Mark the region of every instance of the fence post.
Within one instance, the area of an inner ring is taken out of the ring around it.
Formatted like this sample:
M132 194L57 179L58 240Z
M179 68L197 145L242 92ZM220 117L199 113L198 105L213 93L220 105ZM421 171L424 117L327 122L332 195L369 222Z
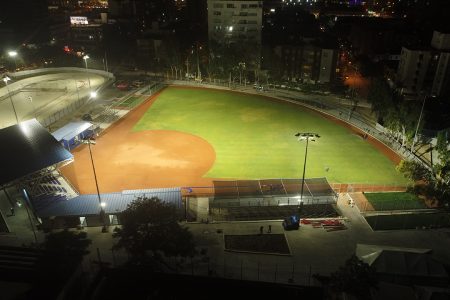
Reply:
M226 277L226 258L224 258L224 262L223 275L225 279Z
M257 269L257 279L259 282L260 278L260 263L258 260Z
M277 262L275 265L274 281L276 284L277 280Z
M310 287L311 285L311 281L312 271L312 267L310 264L309 269L308 284Z

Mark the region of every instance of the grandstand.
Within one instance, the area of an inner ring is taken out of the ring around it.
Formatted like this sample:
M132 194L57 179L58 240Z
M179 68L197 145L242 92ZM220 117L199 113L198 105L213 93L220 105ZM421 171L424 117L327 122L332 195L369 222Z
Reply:
M59 175L58 168L72 162L73 156L60 144L54 138L37 120L33 119L6 128L0 129L0 163L4 171L0 173L0 188L6 196L12 208L23 203L27 208L31 208L34 222L38 223L35 213L35 207L41 207L56 201L63 201L77 193ZM20 193L23 197L20 204L16 203L10 196L11 192L15 194Z
M213 182L214 187L197 187L187 188L188 192L184 194L188 213L191 220L225 220L232 221L270 219L282 219L289 215L298 214L302 217L321 217L336 216L335 204L338 197L325 178L313 178L304 180L303 196L301 196L302 179L275 179L253 180L219 180Z

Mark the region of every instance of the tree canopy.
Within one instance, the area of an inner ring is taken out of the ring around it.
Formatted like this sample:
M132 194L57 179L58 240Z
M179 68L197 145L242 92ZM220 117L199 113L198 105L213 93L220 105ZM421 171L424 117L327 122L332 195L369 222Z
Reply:
M64 231L48 234L43 244L41 245L44 251L37 264L36 275L33 282L32 295L38 299L53 299L51 295L56 295L67 280L73 273L82 260L84 255L89 254L88 248L92 241L87 238L86 232L77 232L65 230ZM53 284L48 284L50 280Z
M357 297L357 299L370 299L370 288L377 287L377 281L374 269L366 263L361 261L355 254L346 261L344 266L340 267L337 271L331 274L330 279L330 285L331 289L337 292L346 292Z
M191 256L195 254L195 246L193 236L187 229L179 224L179 212L175 206L163 202L159 199L155 197L150 198L140 197L129 204L127 209L121 213L120 218L122 226L116 229L113 237L118 239L114 247L116 249L124 248L131 256L133 260L140 262L147 261L149 258L157 256L158 252L162 252L166 256Z

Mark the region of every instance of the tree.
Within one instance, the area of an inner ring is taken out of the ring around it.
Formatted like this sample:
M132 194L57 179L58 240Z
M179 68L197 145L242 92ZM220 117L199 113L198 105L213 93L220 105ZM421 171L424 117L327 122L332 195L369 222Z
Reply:
M150 262L154 259L161 260L159 253L161 252L166 256L191 256L195 254L195 246L192 235L187 228L183 227L179 224L179 212L173 205L165 203L155 197L150 198L140 197L130 203L125 211L121 213L120 218L123 227L115 229L113 237L119 239L113 248L118 249L123 248L130 254L133 261L139 264L144 264Z
M90 252L87 249L92 242L87 237L86 232L76 232L66 230L59 232L47 235L42 247L45 250L37 263L36 275L33 284L32 295L38 299L52 299L51 295L56 295L81 262L84 256Z
M386 114L390 110L394 108L393 101L393 93L390 88L388 84L381 78L376 78L371 81L368 94L367 99L372 105L372 110L377 113L378 116L382 116Z
M441 178L450 177L450 164L450 152L448 148L449 143L447 137L447 132L445 131L439 131L437 136L437 140L435 149L436 149L438 153L439 163L437 167L437 170L438 174Z
M352 255L345 263L344 266L340 267L336 272L332 273L329 277L318 275L314 275L314 277L326 285L332 294L337 294L345 292L354 296L358 299L371 299L370 294L370 288L377 288L378 282L374 268L359 259L356 255Z
M403 160L397 165L396 169L401 173L407 178L414 181L425 180L423 181L430 182L432 179L431 172L427 169L420 163L413 161L407 160Z

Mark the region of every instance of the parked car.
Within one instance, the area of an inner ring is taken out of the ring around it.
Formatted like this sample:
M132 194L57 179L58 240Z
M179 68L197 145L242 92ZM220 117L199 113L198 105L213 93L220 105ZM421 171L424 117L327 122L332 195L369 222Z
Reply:
M82 120L87 121L91 121L93 120L91 115L89 114L85 114L82 116Z
M117 82L116 82L115 86L120 90L129 90L130 88L130 86L128 82L124 81L119 81Z
M282 225L285 230L298 230L300 226L300 220L299 216L295 215L293 215L288 217L283 220Z
M133 81L131 85L134 87L138 88L144 85L144 81L140 80L137 80Z

